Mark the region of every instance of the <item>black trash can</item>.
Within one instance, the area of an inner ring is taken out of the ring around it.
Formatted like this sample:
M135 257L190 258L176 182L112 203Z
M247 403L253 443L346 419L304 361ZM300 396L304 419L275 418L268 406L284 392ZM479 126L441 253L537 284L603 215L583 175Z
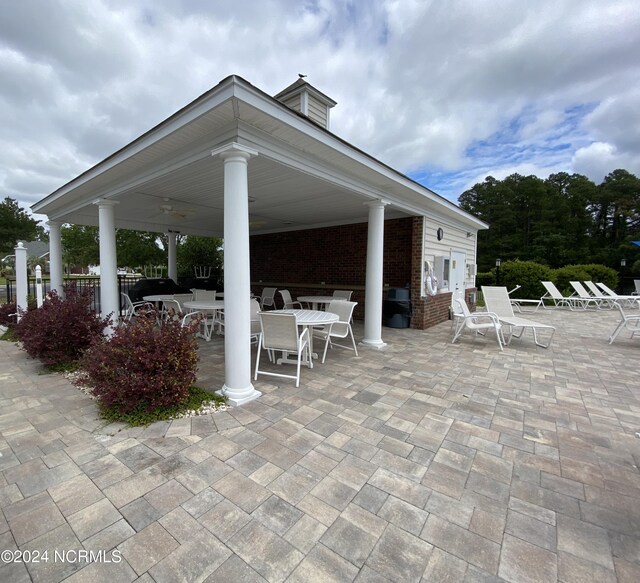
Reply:
M408 328L410 325L411 312L410 291L408 288L389 288L387 298L383 302L383 321L385 326L393 328Z

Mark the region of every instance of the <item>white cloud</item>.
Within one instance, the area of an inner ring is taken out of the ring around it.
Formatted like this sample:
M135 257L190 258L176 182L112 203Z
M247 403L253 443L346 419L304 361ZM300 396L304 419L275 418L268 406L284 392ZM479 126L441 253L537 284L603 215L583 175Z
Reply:
M532 4L514 0L427 2L420 0L386 0L373 3L315 0L298 3L281 0L228 1L184 0L145 0L134 3L123 0L23 0L5 6L0 24L0 182L1 193L31 204L153 126L230 74L238 74L272 95L294 81L298 72L339 103L332 113L332 130L350 142L455 199L477 177L508 175L509 171L542 175L557 171L606 173L620 166L639 174L640 44L640 14L635 0L541 0Z

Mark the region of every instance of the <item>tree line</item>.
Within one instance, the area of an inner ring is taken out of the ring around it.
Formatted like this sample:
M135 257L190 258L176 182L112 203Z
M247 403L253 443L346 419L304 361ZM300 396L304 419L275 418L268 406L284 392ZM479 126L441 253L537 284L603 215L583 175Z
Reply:
M488 271L494 267L497 258L504 260L516 259L534 261L555 268L573 264L602 264L618 270L624 258L630 271L640 274L640 248L630 242L640 240L640 179L622 168L609 173L599 185L580 174L557 173L550 175L547 179L513 174L500 181L490 176L461 194L458 201L461 208L489 224L491 228L478 232L478 271Z

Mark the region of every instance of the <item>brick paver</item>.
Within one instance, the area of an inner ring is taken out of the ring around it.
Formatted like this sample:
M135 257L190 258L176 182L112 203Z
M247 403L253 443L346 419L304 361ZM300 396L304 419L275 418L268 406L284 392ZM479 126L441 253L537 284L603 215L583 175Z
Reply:
M465 334L457 344L451 345L449 323L424 331L384 329L387 350L330 351L325 364L303 371L301 384L260 380L255 384L264 395L252 403L205 417L164 422L133 429L99 420L94 403L59 375L43 375L40 366L12 343L0 343L0 548L30 561L0 563L0 581L276 581L384 581L622 582L640 579L640 341L623 335L610 347L606 341L618 318L610 311L575 312L546 310L537 312L534 318L558 327L552 346L544 351L525 338L500 351L492 340ZM223 384L223 340L200 343L200 377L204 388L216 389ZM49 552L49 562L34 562L33 552Z

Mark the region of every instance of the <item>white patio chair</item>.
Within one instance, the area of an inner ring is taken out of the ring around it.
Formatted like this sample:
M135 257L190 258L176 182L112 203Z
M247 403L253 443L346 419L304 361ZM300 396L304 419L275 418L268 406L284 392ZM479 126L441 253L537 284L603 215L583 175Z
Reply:
M309 350L309 333L305 327L299 334L295 314L260 312L261 331L259 337L254 378L256 381L259 374L270 376L296 379L296 387L299 387L301 362L303 357L310 367L311 365ZM289 375L259 369L261 350L266 349L270 354L277 350L286 353L297 353L297 362L296 375Z
M541 281L541 284L545 287L546 293L541 298L543 308L552 307L545 304L545 300L551 300L553 303L553 307L567 307L571 310L575 309L576 305L576 298L563 296L561 292L557 288L553 282L549 281ZM579 304L582 308L582 303Z
M193 300L193 293L186 293L184 294L175 294L173 295L173 299L178 302L181 311L184 313L189 310L185 310L184 306L184 302Z
M505 345L509 345L512 339L521 337L525 329L529 328L532 332L535 344L546 349L550 345L556 329L552 326L515 316L506 287L486 286L482 286L482 291L488 313L489 312L495 313L503 327L509 327L509 333L507 337L503 335ZM552 331L548 341L545 345L538 340L537 332L540 330Z
M257 299L250 299L250 334L251 344L254 344L258 342L261 329L260 318L259 314L260 310L260 305Z
M158 315L158 321L167 321L171 320L178 321L182 320L184 314L179 302L174 299L170 300L168 299L162 301L162 308Z
M575 295L571 296L578 299L582 304L583 309L587 309L592 303L596 308L600 309L604 300L601 296L597 297L592 296L584 287L579 281L571 281L569 282L575 291Z
M314 336L325 340L325 345L323 354L322 363L325 362L328 347L338 346L350 350L354 351L357 357L358 353L351 325L351 318L357 302L352 302L341 299L331 300L325 312L337 314L340 317L338 321L324 326L320 328L314 328L313 333ZM334 338L342 339L351 337L352 346L348 346L334 342Z
M133 316L137 316L144 312L151 311L155 309L154 305L150 302L144 301L132 302L127 293L121 293L122 302L121 319L124 324L130 322Z
M352 297L353 291L351 290L335 290L333 293L333 297L337 299L343 299L349 301L351 300L351 295Z
M206 315L203 311L191 311L184 314L181 321L181 327L184 328L190 326L195 322L199 323L195 328L195 335L206 339L210 338L208 331Z
M291 294L288 290L284 289L278 291L283 301L283 309L303 309L301 302L292 300Z
M640 295L640 279L634 279L635 292L634 290L632 293L632 295Z
M636 334L640 334L640 314L630 315L626 314L621 304L616 302L615 306L618 308L622 318L609 338L609 344L612 344L616 338L623 329L627 329L631 331L631 339ZM638 304L640 308L640 300L637 300Z
M502 335L502 326L496 314L488 312L477 312L471 313L464 299L456 298L454 301L453 313L454 327L454 334L451 343L455 343L465 329L473 330L478 335L484 336L485 332L493 328L495 331L500 350L503 350L504 339Z
M260 305L262 310L264 310L268 307L273 309L275 306L275 295L278 288L272 287L264 287L260 299Z
M193 295L193 299L196 301L205 301L216 300L216 290L192 289Z

